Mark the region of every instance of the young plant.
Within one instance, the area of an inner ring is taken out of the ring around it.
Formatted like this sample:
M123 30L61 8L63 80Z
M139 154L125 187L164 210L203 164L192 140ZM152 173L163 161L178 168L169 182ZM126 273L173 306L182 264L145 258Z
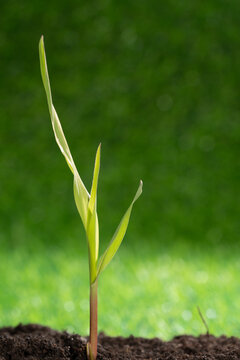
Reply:
M97 195L98 179L100 167L100 159L101 143L98 147L96 154L91 191L88 192L77 170L61 126L59 119L53 104L44 45L44 40L42 35L39 45L40 65L42 78L45 91L53 129L56 141L73 175L74 180L73 185L75 202L83 224L86 234L88 249L89 262L90 284L90 338L87 347L87 354L89 359L95 360L97 356L97 330L98 326L97 311L97 302L98 280L99 276L113 258L119 247L123 239L127 229L133 205L142 193L142 182L141 180L137 191L132 202L123 217L103 255L99 259L99 228L97 210Z

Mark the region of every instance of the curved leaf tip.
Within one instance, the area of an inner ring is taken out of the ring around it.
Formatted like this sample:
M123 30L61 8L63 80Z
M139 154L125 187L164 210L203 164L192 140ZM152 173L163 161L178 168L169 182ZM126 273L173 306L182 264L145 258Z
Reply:
M74 191L75 201L80 215L83 222L84 226L86 226L87 218L87 211L89 196L88 192L83 183L79 175L75 165L66 139L59 119L53 103L50 83L47 65L46 53L45 52L43 35L42 35L39 42L39 49L40 67L42 79L46 94L48 106L54 134L55 138L60 150L64 156L67 163L70 169L74 176Z
M101 275L100 274L106 267L109 264L119 248L126 233L130 218L133 206L136 201L140 196L142 193L143 182L140 180L139 186L133 200L132 201L129 207L125 213L120 223L115 232L109 245L104 253L101 257L98 266L97 276Z

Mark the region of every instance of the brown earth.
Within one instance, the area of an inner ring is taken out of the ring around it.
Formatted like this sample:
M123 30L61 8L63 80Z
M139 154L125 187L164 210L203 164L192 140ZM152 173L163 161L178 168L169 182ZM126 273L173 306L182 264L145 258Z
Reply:
M202 335L196 337L185 335L175 337L173 340L165 342L157 338L152 339L138 338L131 336L127 338L117 337L109 337L102 333L99 336L98 356L96 360L130 360L128 359L137 360L203 360L240 360L240 338L221 336L217 338L211 335ZM19 324L16 328L8 327L0 328L0 360L19 360L23 359L32 360L87 360L86 353L86 338L76 334L70 334L66 332L59 332L43 326L34 324L24 325Z

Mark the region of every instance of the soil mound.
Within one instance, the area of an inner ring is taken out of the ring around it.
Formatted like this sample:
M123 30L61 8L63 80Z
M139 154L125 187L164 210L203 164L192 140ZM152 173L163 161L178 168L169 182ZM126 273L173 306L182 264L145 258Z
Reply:
M202 335L195 337L186 335L178 336L170 341L165 342L157 338L152 339L138 338L131 336L127 338L119 337L110 337L100 332L99 337L98 355L97 360L160 360L240 360L240 338L221 336L217 338L211 335ZM43 326L34 324L24 325L19 324L16 328L8 327L0 328L0 360L19 360L23 359L32 360L87 360L86 353L86 346L87 338L76 334L70 334L66 332L59 332Z

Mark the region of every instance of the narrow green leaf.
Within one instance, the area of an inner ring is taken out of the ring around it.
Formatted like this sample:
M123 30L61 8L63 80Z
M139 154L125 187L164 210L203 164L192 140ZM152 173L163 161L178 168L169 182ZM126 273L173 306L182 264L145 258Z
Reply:
M44 41L43 36L41 36L39 44L39 48L40 64L40 68L43 82L46 93L49 108L50 114L52 111L52 98L50 84L48 72L47 68L47 64L44 46Z
M90 260L90 280L92 284L96 279L97 271L97 263L99 248L99 228L97 212L97 193L98 181L100 166L100 161L101 143L97 150L95 159L95 163L93 175L92 186L90 195L90 199L88 205L88 209L87 228L86 230L88 241Z
M131 204L124 215L112 239L108 247L100 259L98 268L97 277L103 271L110 262L114 256L120 246L126 232L128 225L132 209L133 206L136 200L138 199L142 192L142 188L143 184L141 180L137 191L135 196Z
M39 46L40 64L41 73L44 86L47 98L48 105L51 119L54 133L56 140L57 143L61 151L65 157L68 164L72 172L74 172L74 168L75 166L66 140L56 111L53 105L49 78L46 58L44 46L43 35L40 40Z
M87 229L87 222L88 204L88 196L87 196L85 191L84 190L85 188L79 175L75 167L74 170L74 182L73 186L74 190L74 197L77 208L83 223L85 230Z
M92 215L89 211L87 230L86 230L88 242L89 258L90 278L90 280L91 284L95 282L97 275L97 262L98 256L99 236L99 228L97 212L95 210Z
M91 213L93 213L94 207L96 207L97 191L98 181L100 166L100 160L101 144L99 144L96 154L94 170L93 177L92 185L88 207Z
M65 137L62 128L61 124L56 111L53 104L52 105L52 112L50 113L51 117L52 125L56 141L61 151L64 156L69 167L72 173L74 173L75 167L75 165L69 148Z
M85 228L87 223L87 212L89 197L88 191L86 189L78 173L75 165L69 148L65 137L63 132L62 127L52 101L52 97L50 84L47 66L47 62L46 57L44 46L43 35L40 40L39 45L40 66L43 84L45 89L50 115L53 129L56 141L60 149L63 154L70 169L74 176L74 194L77 207Z

